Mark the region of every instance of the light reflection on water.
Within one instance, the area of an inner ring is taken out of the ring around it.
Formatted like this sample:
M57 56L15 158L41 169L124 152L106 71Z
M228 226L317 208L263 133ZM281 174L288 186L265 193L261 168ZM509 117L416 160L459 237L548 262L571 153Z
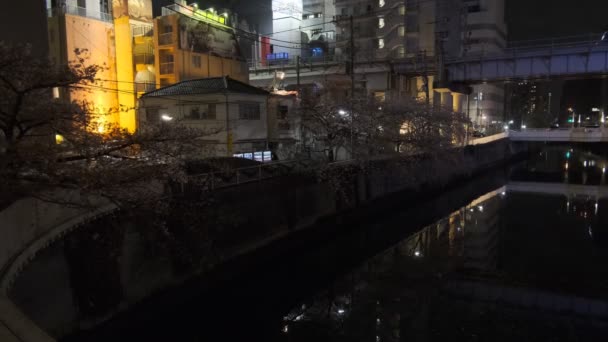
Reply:
M283 333L288 341L322 340L369 341L433 340L482 341L509 341L519 338L527 340L558 340L595 339L608 333L607 324L596 322L598 317L604 320L608 317L608 271L604 263L608 258L608 188L605 184L606 159L600 155L562 147L549 146L511 173L511 181L504 186L484 195L363 263L347 275L332 283L323 291L295 308L284 317ZM481 295L465 296L451 289L463 288L464 284L479 288ZM554 305L561 300L578 303L587 308L575 313L577 304L558 310ZM534 298L528 301L510 298L507 291ZM593 311L594 303L605 306L606 310Z

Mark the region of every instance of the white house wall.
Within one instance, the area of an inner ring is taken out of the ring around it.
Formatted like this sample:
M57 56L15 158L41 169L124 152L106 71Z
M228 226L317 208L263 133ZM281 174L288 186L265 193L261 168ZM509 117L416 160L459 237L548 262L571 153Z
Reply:
M206 135L203 139L218 145L216 151L218 155L225 155L233 153L258 151L261 144L266 145L268 137L267 120L267 97L258 95L229 94L227 100L225 95L215 94L211 95L201 95L150 97L140 99L140 107L137 118L142 122L146 122L146 108L159 108L159 116L165 115L174 119L170 122L178 122L186 126L199 129L205 132L214 133ZM194 106L216 103L216 120L193 120L185 119L186 115ZM255 102L260 104L260 120L239 120L239 103L248 103ZM227 125L232 135L233 147L232 153L227 151L228 132ZM226 108L228 104L229 114L227 121Z

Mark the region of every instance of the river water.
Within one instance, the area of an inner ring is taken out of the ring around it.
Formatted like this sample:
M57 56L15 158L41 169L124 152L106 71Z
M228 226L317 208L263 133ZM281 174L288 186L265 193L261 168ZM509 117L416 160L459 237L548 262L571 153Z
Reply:
M320 292L295 306L284 318L284 341L542 341L603 341L608 331L608 257L608 188L605 184L608 164L600 146L594 147L543 145L532 151L526 162L511 168L504 185L488 192L383 251L333 282Z
M474 180L451 189L435 199L414 205L408 204L394 214L374 218L347 232L315 243L303 242L284 255L261 264L241 265L240 275L218 282L218 286L200 290L197 284L187 284L177 292L184 296L169 295L147 302L93 330L67 337L64 341L107 341L111 340L154 341L370 341L603 341L608 334L608 190L606 179L608 149L603 145L540 145L532 149L526 161L506 169L478 176Z

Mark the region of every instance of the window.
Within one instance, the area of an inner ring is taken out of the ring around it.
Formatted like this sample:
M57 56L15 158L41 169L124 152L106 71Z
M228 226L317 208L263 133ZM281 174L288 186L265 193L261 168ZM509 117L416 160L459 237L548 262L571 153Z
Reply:
M384 47L384 40L383 38L379 38L378 41L378 49L383 49Z
M58 99L60 96L60 92L59 87L53 87L52 89L53 97L54 99Z
M382 17L380 17L378 21L378 26L379 28L383 28L385 25L385 19Z
M398 31L398 33L400 37L404 37L405 35L405 27L403 26L399 26Z
M323 14L321 13L315 13L315 18L322 18Z
M481 12L481 8L480 5L473 5L468 7L468 13L474 13Z
M260 104L258 103L243 103L239 104L239 119L242 120L259 120L260 118Z
M400 5L398 9L399 15L405 15L405 5Z
M311 35L317 35L322 33L322 28L315 28L317 29L313 29L311 32Z
M261 162L271 162L272 160L272 152L270 151L255 151L257 152L249 153L241 153L233 154L233 157L240 158L252 159Z
M397 53L396 53L398 58L404 58L405 56L405 47L401 46L400 45L397 49Z
M341 10L341 14L344 15L348 15L348 8L342 8Z
M216 120L216 104L206 104L208 105L195 106L191 107L189 112L185 115L185 119L190 120Z
M197 55L193 55L192 58L192 65L197 68L201 68L202 66L201 60L201 56Z
M157 123L160 121L160 117L159 110L161 108L155 107L157 108L146 108L146 121L150 123Z
M384 7L386 3L385 0L379 0L379 6L380 8Z
M278 118L284 120L287 118L288 113L289 109L287 105L278 105Z

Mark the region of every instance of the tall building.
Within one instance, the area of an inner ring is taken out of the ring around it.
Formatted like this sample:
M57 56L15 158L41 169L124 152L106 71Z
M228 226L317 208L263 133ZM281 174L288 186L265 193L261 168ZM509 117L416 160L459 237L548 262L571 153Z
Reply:
M142 92L154 84L154 76L152 34L152 6L150 0L116 0L112 2L108 0L47 0L49 56L59 64L65 64L77 57L74 53L75 49L86 50L87 63L100 65L106 67L96 75L100 82L86 90L72 90L58 95L66 100L73 101L86 101L97 115L93 116L94 129L102 134L109 124L114 124L134 132L137 127L134 109L138 92Z
M501 53L507 44L507 27L505 21L505 5L504 0L468 0L463 2L463 14L464 18L462 36L462 56L476 56ZM501 130L506 121L505 108L505 89L503 84L480 84L474 86L468 108L468 116L481 130L496 131Z
M337 0L333 1L321 0L305 0L302 27L305 37L314 39L313 31L318 34L326 30L322 25L335 25L335 45L330 39L326 53L311 42L303 42L302 47L326 54L322 60L311 59L302 65L298 74L296 62L292 60L279 64L253 63L250 76L251 82L259 86L268 86L280 71L284 85L294 85L299 78L301 84L327 83L344 88L338 95L349 96L353 78L356 93L373 95L380 99L392 96L397 98L407 96L429 101L434 104L449 107L456 111L468 113L474 122L479 117L480 126L489 128L493 121L496 127L501 127L504 115L504 91L501 86L485 84L471 88L452 84L441 71L447 59L499 52L506 46L506 26L504 22L504 0L491 1L487 0ZM349 74L354 64L354 78Z
M302 25L302 21L303 5L302 0L272 0L272 7L273 33L271 39L271 43L273 47L271 53L281 59L297 56L301 56L301 42L302 42L300 29Z
M162 16L154 19L154 45L157 49L155 57L155 64L158 71L156 75L156 84L162 87L185 80L197 78L227 76L246 83L250 80L246 61L241 53L235 29L231 26L230 13L226 12L220 12L212 8L204 9L188 5L184 1L163 8Z
M108 90L117 84L116 73L116 48L114 42L114 26L109 3L92 0L69 0L63 1L47 0L49 53L52 60L59 64L66 64L77 57L74 53L75 49L88 50L86 63L106 66L96 76L102 80L104 89L100 87L92 87L86 91L78 90L70 90L58 95L65 100L72 101L87 101L92 106L92 110L95 114L92 125L99 133L103 133L107 124L115 124L120 123L120 114L115 109L119 107L117 92Z
M334 0L303 0L302 29L303 37L302 44L303 42L302 56L317 59L331 58L335 53L336 31L336 27L334 22L336 13L335 10Z

